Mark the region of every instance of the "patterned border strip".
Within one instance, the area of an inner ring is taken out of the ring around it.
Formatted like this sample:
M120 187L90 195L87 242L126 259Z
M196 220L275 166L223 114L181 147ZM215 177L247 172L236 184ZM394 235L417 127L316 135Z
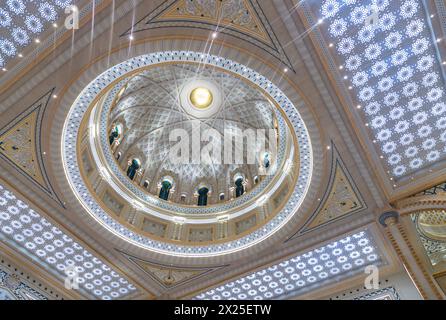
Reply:
M218 205L210 207L185 207L164 201L160 201L154 196L144 192L129 180L117 163L111 150L109 142L107 124L113 100L123 86L131 78L126 78L113 88L105 101L101 113L99 128L102 153L104 154L107 164L117 179L129 190L143 200L155 205L160 208L178 213L187 214L213 214L224 211L228 211L232 209L245 204L249 201L253 199L264 191L278 173L279 169L276 169L264 178L255 189L232 201L223 205ZM285 134L287 125L280 112L276 109L273 109L278 120L279 134L278 156L277 163L281 164L285 161L286 143L286 136Z

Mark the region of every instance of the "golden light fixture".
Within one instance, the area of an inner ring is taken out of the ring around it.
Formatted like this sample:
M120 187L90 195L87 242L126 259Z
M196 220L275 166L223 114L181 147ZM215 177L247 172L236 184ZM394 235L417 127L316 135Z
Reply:
M200 87L193 89L190 95L190 100L194 107L198 108L199 109L205 109L209 107L212 104L213 100L213 96L210 90L206 88Z

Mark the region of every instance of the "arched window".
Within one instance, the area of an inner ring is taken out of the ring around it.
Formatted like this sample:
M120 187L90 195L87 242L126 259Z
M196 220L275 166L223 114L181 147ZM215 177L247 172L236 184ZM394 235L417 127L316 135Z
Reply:
M237 178L235 182L236 188L236 197L240 197L241 196L245 193L245 189L243 183L243 178L239 177L240 178Z
M264 156L263 161L263 165L267 170L270 166L271 162L270 155L269 153L265 153Z
M225 194L223 193L222 192L219 196L220 201L224 201L225 199Z
M160 194L159 193L159 198L167 201L169 197L170 191L172 188L172 184L171 182L167 180L163 180L161 187Z
M132 159L127 171L127 175L132 181L135 177L137 172L141 167L140 161L137 159Z
M122 133L122 126L120 124L116 124L113 128L111 132L109 137L109 141L110 145L113 145L114 142L119 139Z
M207 204L209 189L205 187L203 187L199 189L198 192L199 197L198 198L198 206L206 206Z
M147 180L145 180L143 186L146 190L147 189L149 188L149 181Z
M258 184L259 181L259 177L257 176L255 176L253 180L254 182L254 184Z

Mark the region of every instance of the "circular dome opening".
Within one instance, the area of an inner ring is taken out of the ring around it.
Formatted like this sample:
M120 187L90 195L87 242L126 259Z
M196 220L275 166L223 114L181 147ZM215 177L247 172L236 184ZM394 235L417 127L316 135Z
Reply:
M190 100L193 106L199 109L206 109L211 105L213 101L213 97L212 93L209 89L201 87L197 88L196 88L191 92L190 96Z

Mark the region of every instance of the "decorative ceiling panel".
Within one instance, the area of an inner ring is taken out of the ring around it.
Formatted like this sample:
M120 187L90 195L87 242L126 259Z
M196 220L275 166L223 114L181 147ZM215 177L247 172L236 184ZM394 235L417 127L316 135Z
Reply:
M446 101L444 75L444 67L439 52L438 44L431 25L431 20L437 17L428 13L423 1L415 0L321 0L319 1L306 1L305 6L310 24L319 26L316 33L323 51L329 55L330 63L338 84L350 103L360 114L387 172L392 180L398 180L432 164L445 159L446 151Z
M166 0L153 11L135 24L125 33L121 36L127 36L133 33L160 28L188 28L203 29L235 36L243 41L249 42L266 51L293 71L294 69L283 47L278 39L261 6L256 0Z
M366 265L383 265L384 261L369 231L362 231L334 242L283 261L277 264L220 286L196 296L195 299L202 300L251 300L274 299L284 299L304 293L363 272Z
M35 40L41 34L51 26L64 12L65 8L73 3L73 0L50 0L46 1L28 0L3 0L0 9L0 67L6 66L8 62L20 54L21 50Z
M50 99L55 89L51 89L36 101L28 108L9 122L5 127L0 129L0 157L11 164L34 183L43 191L49 195L62 206L64 206L53 189L46 172L45 161L43 157L44 153L41 144L41 136L42 124L46 108L49 104Z
M361 211L367 208L367 206L361 194L356 186L335 145L333 144L331 149L333 150L333 155L330 178L330 182L318 208L315 215L312 217L303 231L305 232L347 216Z
M53 274L64 284L68 276L77 280L80 292L91 298L107 300L122 298L136 293L136 288L108 265L49 221L33 210L25 203L17 198L15 194L0 184L0 240L24 254Z

